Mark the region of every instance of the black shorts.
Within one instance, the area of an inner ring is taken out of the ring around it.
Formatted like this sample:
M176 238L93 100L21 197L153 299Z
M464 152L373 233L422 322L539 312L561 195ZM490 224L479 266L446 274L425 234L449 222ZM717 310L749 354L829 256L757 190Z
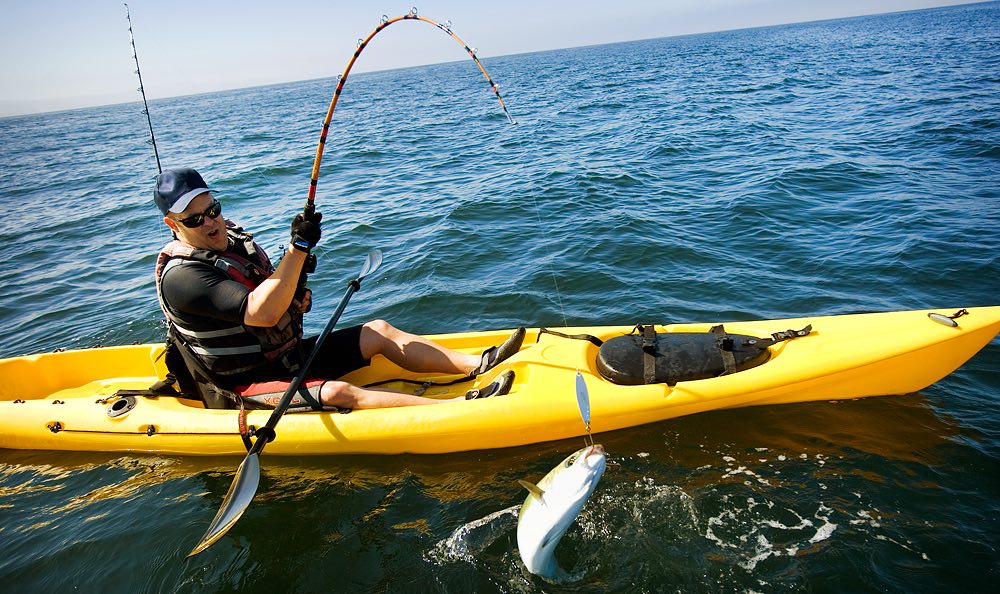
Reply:
M308 371L306 379L293 399L291 406L295 408L302 406L318 408L320 392L324 381L337 379L355 370L370 365L370 360L363 357L360 347L360 339L363 326L360 325L336 331L327 336ZM265 406L275 407L295 376L284 369L273 369L261 373L248 382L243 382L232 390L242 397ZM308 357L319 337L312 337L302 340L303 357Z
M328 380L337 379L353 371L370 365L370 360L363 357L360 347L360 339L363 326L359 325L353 327L334 331L325 339L308 372L306 377ZM302 340L302 348L305 358L312 350L319 336L315 336Z

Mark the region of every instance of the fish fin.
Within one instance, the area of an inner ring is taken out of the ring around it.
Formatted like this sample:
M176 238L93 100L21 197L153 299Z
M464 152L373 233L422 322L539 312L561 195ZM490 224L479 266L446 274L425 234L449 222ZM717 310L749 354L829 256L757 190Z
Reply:
M544 492L538 486L534 484L518 478L518 483L543 503L544 503Z

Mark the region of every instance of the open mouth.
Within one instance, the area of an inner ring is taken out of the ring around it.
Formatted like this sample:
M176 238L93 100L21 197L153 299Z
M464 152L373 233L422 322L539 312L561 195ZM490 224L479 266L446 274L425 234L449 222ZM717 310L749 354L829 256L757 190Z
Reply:
M601 444L596 444L589 449L585 455L585 460L594 454L599 454L601 455L605 454L605 450Z

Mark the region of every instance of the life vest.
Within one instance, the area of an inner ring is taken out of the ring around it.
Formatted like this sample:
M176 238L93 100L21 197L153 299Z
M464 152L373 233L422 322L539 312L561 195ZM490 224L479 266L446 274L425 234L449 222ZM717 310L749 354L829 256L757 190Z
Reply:
M227 221L227 232L231 246L222 253L195 247L176 239L165 245L158 255L155 271L157 296L168 323L168 338L187 350L200 365L200 372L213 382L226 384L226 377L242 373L280 361L293 373L298 363L288 357L293 354L302 334L302 314L292 305L274 327L257 327L240 324L208 330L198 330L188 327L179 315L172 310L163 298L161 285L163 276L171 267L183 265L207 265L222 270L232 279L253 290L274 272L274 268L264 251L254 242L252 236Z

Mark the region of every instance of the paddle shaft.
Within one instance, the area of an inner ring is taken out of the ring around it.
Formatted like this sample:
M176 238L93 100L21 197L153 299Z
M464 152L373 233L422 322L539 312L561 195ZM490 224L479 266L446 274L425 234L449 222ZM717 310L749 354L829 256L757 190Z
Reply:
M274 430L283 415L287 410L295 394L299 388L327 336L331 333L354 293L360 290L361 278L350 281L347 291L334 313L317 339L315 344L304 363L275 408L264 427L265 431L259 431L260 436L255 442L249 454L259 454L267 443L274 438Z
M362 280L378 268L382 260L381 250L374 249L367 255L364 266L356 279L350 281L347 292L321 334L317 337L317 341L306 360L269 418L265 426L257 430L257 438L244 460L239 467L233 482L219 510L202 539L187 556L192 556L206 549L224 535L239 519L254 497L259 482L260 472L260 454L268 442L275 438L274 428L288 408L293 396L300 386L321 346L336 324L346 307L351 296L360 289Z

